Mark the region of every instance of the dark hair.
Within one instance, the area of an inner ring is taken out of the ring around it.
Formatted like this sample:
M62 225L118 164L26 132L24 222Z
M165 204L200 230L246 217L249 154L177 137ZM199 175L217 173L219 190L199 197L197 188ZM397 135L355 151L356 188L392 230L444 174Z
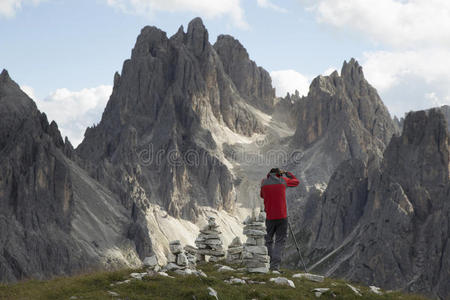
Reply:
M282 171L278 168L272 168L269 173L271 173L280 174L281 172Z

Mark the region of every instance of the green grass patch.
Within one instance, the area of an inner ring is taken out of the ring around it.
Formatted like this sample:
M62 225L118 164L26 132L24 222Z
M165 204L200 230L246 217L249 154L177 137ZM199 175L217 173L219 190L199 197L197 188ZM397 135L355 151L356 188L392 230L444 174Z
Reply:
M103 299L108 300L120 298L129 300L162 299L213 299L208 293L207 288L211 287L217 291L220 299L316 299L312 289L323 287L331 288L332 292L324 293L319 299L401 299L422 300L427 298L421 296L409 295L398 292L384 293L380 296L373 294L368 287L352 284L361 291L363 297L356 296L344 281L327 278L324 282L320 283L309 281L305 279L293 279L292 275L296 273L286 269L282 275L268 274L251 274L244 272L218 272L217 267L212 264L204 264L197 267L207 274L208 278L198 277L194 275L182 276L170 273L174 278L169 278L160 276L146 277L142 280L132 280L128 283L112 286L110 285L130 278L129 274L133 272L140 272L144 270L125 270L110 272L101 272L68 277L61 277L46 281L31 280L7 285L0 285L0 300L47 300L70 299L73 295L79 299ZM238 278L247 277L254 281L265 282L265 284L235 284L231 285L223 282L233 276ZM295 283L296 289L286 286L282 286L269 282L270 278L278 276L287 277ZM112 291L119 294L119 297L114 297L107 292Z

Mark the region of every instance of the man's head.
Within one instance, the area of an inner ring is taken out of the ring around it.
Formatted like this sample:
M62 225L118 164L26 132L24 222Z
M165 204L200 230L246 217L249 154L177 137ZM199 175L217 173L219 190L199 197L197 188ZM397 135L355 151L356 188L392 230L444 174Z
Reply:
M278 176L281 176L282 175L282 171L278 168L272 168L269 172L269 174L274 174Z

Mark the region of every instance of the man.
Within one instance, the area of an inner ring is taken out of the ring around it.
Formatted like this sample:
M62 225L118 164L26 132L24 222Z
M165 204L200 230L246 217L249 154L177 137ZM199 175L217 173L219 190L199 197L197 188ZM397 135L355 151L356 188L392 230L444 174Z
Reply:
M266 214L266 220L267 234L265 238L266 244L270 258L270 269L278 271L280 266L282 253L284 249L288 226L287 213L286 191L286 187L294 187L298 185L299 181L292 173L283 171L278 168L272 168L265 179L262 180L261 185L260 196L264 199L264 203ZM275 245L273 242L275 236Z

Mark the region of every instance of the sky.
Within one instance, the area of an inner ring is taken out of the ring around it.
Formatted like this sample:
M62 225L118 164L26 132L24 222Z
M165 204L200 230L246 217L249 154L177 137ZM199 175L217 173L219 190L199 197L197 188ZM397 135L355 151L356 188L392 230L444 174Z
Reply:
M186 29L190 19L200 16L208 30L210 42L214 43L219 34L230 34L239 40L248 51L251 59L270 72L277 97L296 90L306 96L311 80L317 76L330 74L334 70L340 71L343 61L355 57L362 66L366 78L378 91L392 116L402 117L406 112L450 104L450 1L444 0L146 0L0 0L0 69L7 69L10 75L50 118L56 121L63 135L68 137L75 146L82 141L86 127L98 123L111 93L114 73L121 70L123 61L129 57L140 29L147 25L157 26L172 36L181 24Z

